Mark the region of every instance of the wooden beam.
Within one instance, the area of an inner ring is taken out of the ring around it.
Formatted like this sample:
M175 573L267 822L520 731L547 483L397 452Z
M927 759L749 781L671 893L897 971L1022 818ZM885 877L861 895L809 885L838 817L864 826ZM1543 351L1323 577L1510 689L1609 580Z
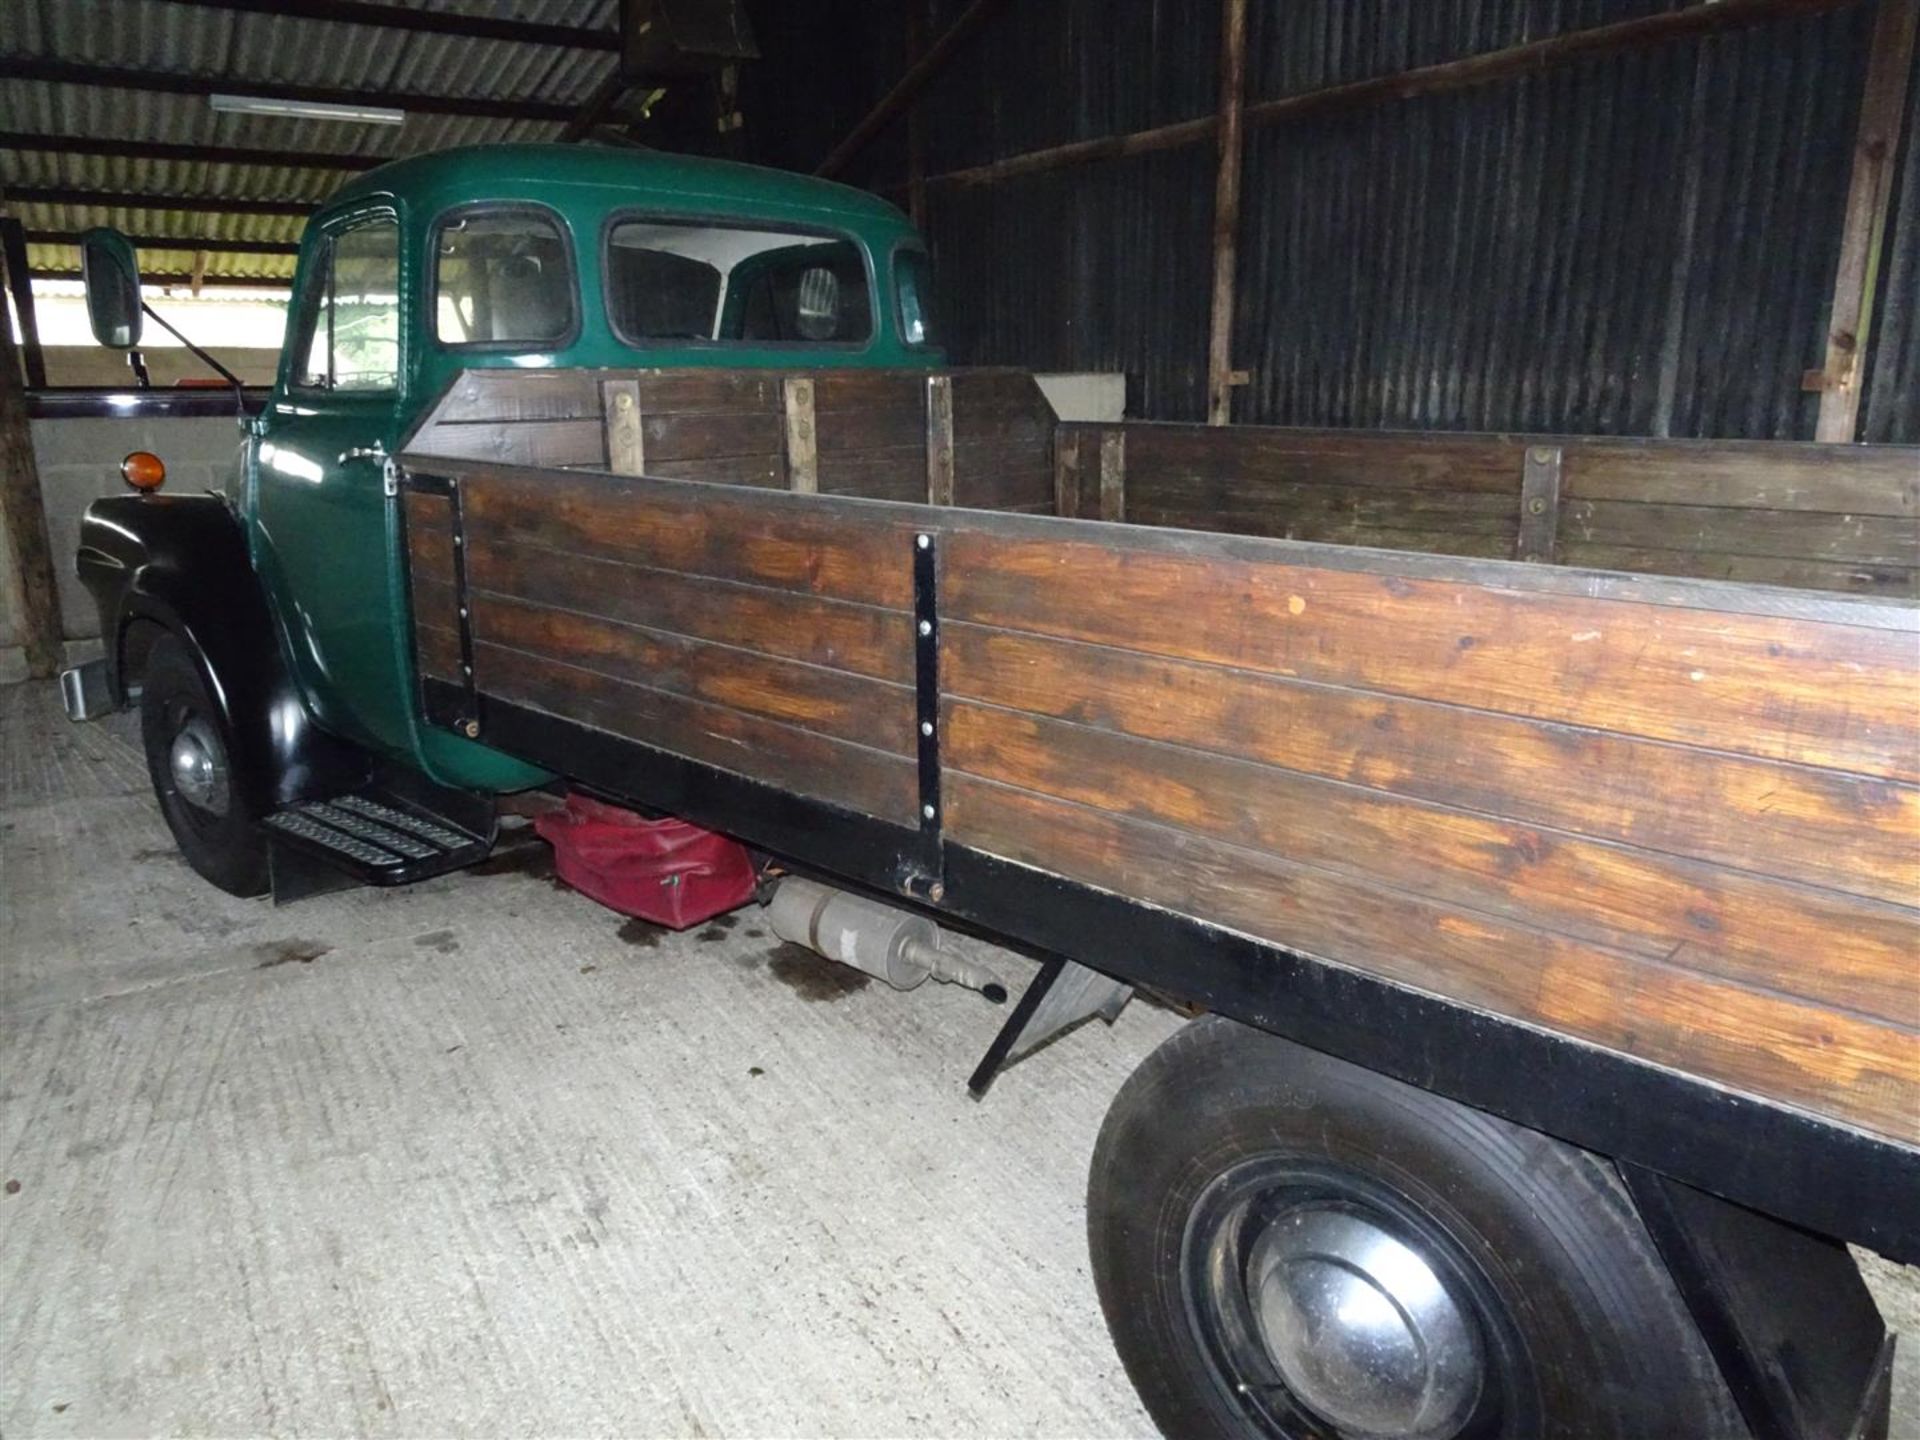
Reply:
M17 629L30 678L50 678L60 666L62 632L54 569L12 321L6 306L0 303L0 521L14 578Z
M1247 105L1243 121L1248 126L1275 124L1432 93L1464 89L1605 54L1842 8L1858 0L1707 0L1684 9L1586 29L1477 55ZM1203 142L1218 133L1218 117L1211 115L1128 134L1071 142L929 177L927 183L975 186L1092 162L1173 149Z
M43 350L38 329L34 298L31 287L31 274L27 259L25 233L17 218L0 218L0 260L4 261L8 285L19 318L20 334L19 340L24 362L25 383L29 389L44 389L47 384Z
M11 186L5 193L12 204L78 205L131 209L158 209L223 214L307 216L318 207L315 202L228 198L213 194L196 194L100 191L83 188L60 186Z
M483 118L567 122L576 111L572 104L531 99L501 99L456 95L312 86L259 81L233 76L193 74L135 67L98 65L36 56L0 55L0 79L23 79L51 83L193 95L226 94L327 104L390 107L418 113L463 115Z
M1821 392L1815 438L1822 442L1849 443L1856 439L1867 351L1895 164L1920 18L1920 0L1880 0L1867 64L1838 262L1830 307L1824 369L1807 376L1807 386Z
M797 493L818 493L818 443L813 380L803 376L788 376L783 381L783 403L785 450L788 488Z
M201 8L336 22L350 25L580 49L618 51L621 42L617 31L496 18L491 16L372 3L362 0L170 0L170 3L192 5Z
M926 454L928 479L927 500L930 505L951 506L954 502L954 422L952 376L935 374L926 380Z
M60 135L22 131L0 131L0 149L49 154L270 166L280 168L361 171L386 162L394 157L300 150L282 150Z
M1514 558L1523 562L1556 563L1564 451L1560 446L1534 444L1527 447L1523 463L1521 493L1521 509Z
M606 448L610 473L627 476L638 476L644 473L644 435L638 379L610 379L601 383Z
M981 26L1004 6L1007 0L975 0L949 27L816 169L817 176L834 177L926 89Z
M565 125L556 139L568 143L577 142L587 137L601 122L605 114L625 96L632 84L617 65L613 72L602 80L579 107L568 114Z
M1119 523L1125 521L1125 464L1126 432L1123 428L1115 427L1102 431L1100 441L1099 518L1104 521Z
M909 106L907 118L908 212L910 221L916 229L924 230L926 222L926 124L924 109L916 102ZM926 15L925 0L907 0L906 21L907 62L909 71L922 58L926 43Z
M1230 421L1233 374L1231 349L1241 185L1246 47L1247 0L1223 0L1220 78L1217 120L1218 156L1213 233L1213 259L1208 366L1209 424L1224 425Z
M213 254L236 254L293 257L299 253L298 242L274 242L247 240L231 240L197 236L165 236L141 233L126 236L136 249L150 250L203 251ZM33 244L78 246L82 232L77 230L32 229L25 231L26 243Z
M205 283L214 289L256 289L286 291L292 286L293 277L290 272L287 276L210 276ZM181 288L192 285L193 276L186 272L142 273L142 290ZM84 278L80 269L35 267L30 270L32 279L77 282Z

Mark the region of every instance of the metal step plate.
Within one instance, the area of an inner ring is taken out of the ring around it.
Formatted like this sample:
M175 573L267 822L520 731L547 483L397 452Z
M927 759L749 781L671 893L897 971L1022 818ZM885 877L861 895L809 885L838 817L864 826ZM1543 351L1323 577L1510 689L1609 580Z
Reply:
M273 813L263 823L277 843L287 845L364 883L382 885L407 883L458 869L484 858L491 846L491 836L481 836L393 797L352 793L326 800L305 801Z

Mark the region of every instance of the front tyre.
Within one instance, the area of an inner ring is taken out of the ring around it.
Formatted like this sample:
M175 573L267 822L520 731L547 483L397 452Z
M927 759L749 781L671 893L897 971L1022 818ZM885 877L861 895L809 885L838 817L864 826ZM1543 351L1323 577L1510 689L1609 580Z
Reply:
M254 826L254 806L232 762L232 740L198 666L182 640L169 633L157 639L149 652L141 697L142 737L149 773L161 811L184 857L197 873L221 889L238 896L260 895L268 886L267 848Z
M1117 1349L1148 1410L1167 1436L1301 1440L1645 1440L1649 1436L1730 1437L1747 1434L1699 1334L1611 1165L1600 1157L1364 1069L1215 1017L1196 1022L1161 1046L1123 1087L1102 1127L1089 1180L1088 1223L1094 1278Z

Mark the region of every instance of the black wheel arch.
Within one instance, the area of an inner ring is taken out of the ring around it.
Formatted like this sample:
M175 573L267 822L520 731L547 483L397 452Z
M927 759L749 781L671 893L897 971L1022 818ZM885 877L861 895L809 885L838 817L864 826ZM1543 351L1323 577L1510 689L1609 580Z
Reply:
M76 569L99 611L111 695L119 706L127 705L154 637L163 632L178 636L200 670L231 740L236 775L253 804L263 810L357 783L367 769L363 752L316 726L299 692L283 653L270 603L251 562L243 529L223 498L214 494L116 496L94 501L83 517Z

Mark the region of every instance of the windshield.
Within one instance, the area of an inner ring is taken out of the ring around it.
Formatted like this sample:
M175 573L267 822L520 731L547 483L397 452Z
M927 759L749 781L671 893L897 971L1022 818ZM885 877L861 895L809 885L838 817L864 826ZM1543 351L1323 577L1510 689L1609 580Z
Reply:
M873 324L867 272L860 249L849 238L723 225L635 219L615 224L609 234L605 260L608 309L615 333L628 344L682 341L852 345L871 339Z

